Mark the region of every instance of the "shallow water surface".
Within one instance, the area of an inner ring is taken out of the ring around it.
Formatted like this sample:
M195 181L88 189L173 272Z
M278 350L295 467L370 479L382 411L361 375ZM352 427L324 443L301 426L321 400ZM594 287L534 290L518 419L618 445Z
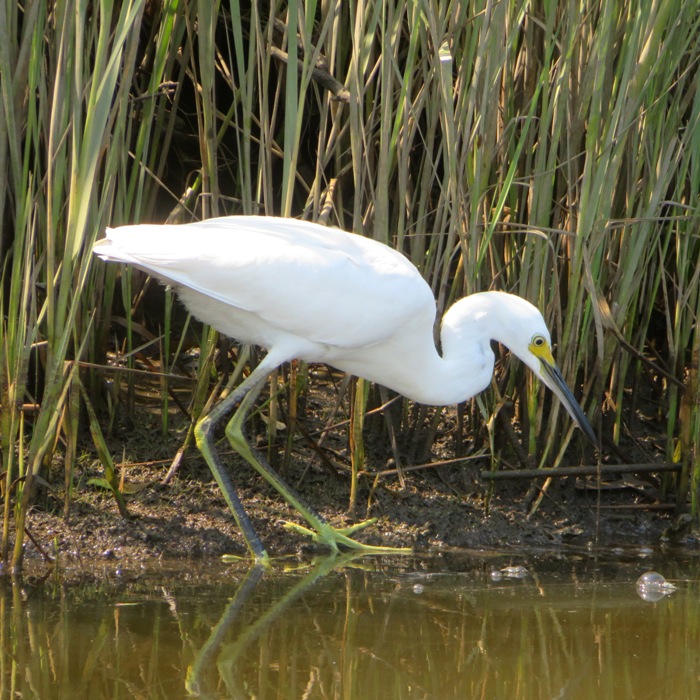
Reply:
M308 565L276 563L266 571L208 561L144 571L109 569L76 585L53 573L44 580L5 581L0 589L2 698L343 698L365 700L392 698L509 698L700 698L700 554L686 551L662 554L642 548L601 552L462 553L429 558L341 558L320 560ZM674 592L647 596L636 588L638 577L654 569L675 585Z

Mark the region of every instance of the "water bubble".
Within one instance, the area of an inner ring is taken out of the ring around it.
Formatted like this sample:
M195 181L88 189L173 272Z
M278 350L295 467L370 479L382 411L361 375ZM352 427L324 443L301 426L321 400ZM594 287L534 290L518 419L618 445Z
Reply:
M418 595L423 593L424 591L424 586L421 584L415 584L413 587L413 592Z
M640 576L636 585L647 588L653 588L663 590L670 588L675 590L675 586L667 581L664 576L654 571L649 571Z
M641 575L636 582L637 591L640 597L645 600L651 602L655 602L676 590L676 586L666 580L664 576L654 571L648 571Z

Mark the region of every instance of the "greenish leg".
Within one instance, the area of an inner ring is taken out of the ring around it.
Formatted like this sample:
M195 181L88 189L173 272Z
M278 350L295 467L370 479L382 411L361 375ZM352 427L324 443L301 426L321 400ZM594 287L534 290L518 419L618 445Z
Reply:
M244 508L227 472L221 462L216 448L213 433L217 424L249 390L249 380L254 376L251 374L249 378L240 384L238 388L222 401L206 416L198 422L195 428L195 436L197 445L217 482L232 513L243 535L247 545L253 557L256 561L265 565L269 564L269 557L251 521Z
M262 387L262 381L250 389L242 399L240 405L226 427L226 435L234 449L299 512L312 528L308 528L292 523L285 523L286 528L312 538L317 543L328 546L332 551L338 552L341 547L369 553L410 553L412 549L404 548L382 547L363 544L348 536L376 522L376 519L370 519L346 528L335 529L312 508L284 481L250 445L246 439L243 430L246 416Z
M374 523L377 519L370 519L346 528L335 529L309 506L267 463L250 445L245 438L243 429L246 417L257 397L270 370L264 361L227 397L199 422L194 430L198 447L214 476L255 560L264 564L269 563L269 557L242 504L216 450L214 432L216 425L239 404L226 428L226 435L234 449L299 512L311 528L292 523L285 523L286 528L312 538L315 542L326 545L335 553L344 548L366 553L383 554L410 553L410 548L379 547L363 544L352 539L350 535Z

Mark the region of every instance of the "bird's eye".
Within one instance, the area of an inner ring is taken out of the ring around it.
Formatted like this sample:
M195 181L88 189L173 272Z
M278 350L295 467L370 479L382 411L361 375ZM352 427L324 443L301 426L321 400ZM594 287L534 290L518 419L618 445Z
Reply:
M532 339L532 344L536 347L542 347L546 345L546 340L543 336L539 335L535 335Z

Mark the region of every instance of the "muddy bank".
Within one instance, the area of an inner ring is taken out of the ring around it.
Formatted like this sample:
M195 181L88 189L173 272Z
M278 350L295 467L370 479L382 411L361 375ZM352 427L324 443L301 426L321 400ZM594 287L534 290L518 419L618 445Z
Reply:
M478 467L457 465L407 476L403 487L396 478L385 478L374 492L367 512L371 482L363 479L357 516L347 514L349 483L344 474L325 474L313 467L298 487L302 496L335 526L340 527L374 516L378 521L357 536L369 544L412 547L419 552L452 548L487 549L527 546L558 547L564 545L588 546L596 542L603 545L657 544L674 520L670 512L653 510L655 504L619 479L606 483L600 494L581 480L566 479L550 488L535 514L528 515L532 504L525 485L499 484L489 497L489 485L478 480ZM128 520L121 517L111 496L88 482L101 474L95 465L78 474L68 519L64 517L62 493L46 494L32 510L28 523L30 535L26 547L27 561L39 561L46 556L68 566L90 566L92 562L142 562L175 558L214 559L226 554L246 556L245 543L217 486L194 450L170 484L161 483L166 469L161 463L135 465L126 470ZM286 520L301 522L298 515L267 485L235 456L226 456L245 506L271 555L307 554L312 546L303 537L282 527ZM683 532L676 538L692 546L696 542L691 533ZM293 478L298 478L304 466L295 462Z

